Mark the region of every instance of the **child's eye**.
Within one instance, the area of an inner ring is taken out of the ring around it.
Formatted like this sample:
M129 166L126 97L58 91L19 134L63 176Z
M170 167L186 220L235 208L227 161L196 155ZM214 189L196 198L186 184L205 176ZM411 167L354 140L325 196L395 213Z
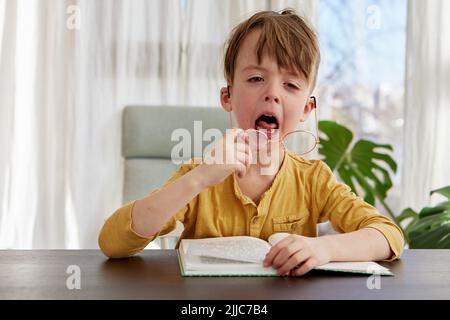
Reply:
M286 83L286 85L290 88L295 90L299 90L300 89L299 86L295 85L297 84L291 83Z
M250 82L259 82L264 80L262 77L258 76L253 76L255 77L251 77L251 78L247 80Z

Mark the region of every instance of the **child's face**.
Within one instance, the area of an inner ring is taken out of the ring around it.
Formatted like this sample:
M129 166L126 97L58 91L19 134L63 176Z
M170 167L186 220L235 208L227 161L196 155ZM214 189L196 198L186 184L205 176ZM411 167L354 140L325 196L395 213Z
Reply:
M230 99L227 94L227 88L221 88L221 104L226 111L233 111L234 117L238 127L245 129L279 129L282 136L292 131L296 130L298 122L306 120L313 106L313 102L309 99L310 89L309 85L303 76L298 74L293 70L280 69L275 58L265 53L259 66L256 53L256 45L259 38L260 30L255 30L244 39L237 57L234 78L230 90ZM261 114L270 114L276 117L276 122L271 118L260 119Z

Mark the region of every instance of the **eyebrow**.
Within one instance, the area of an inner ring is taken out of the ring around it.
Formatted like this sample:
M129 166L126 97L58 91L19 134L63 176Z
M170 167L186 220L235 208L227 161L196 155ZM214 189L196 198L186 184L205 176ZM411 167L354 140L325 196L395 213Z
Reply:
M259 66L254 65L250 65L242 69L242 71L246 71L255 69L257 70L266 71L268 70L264 68Z
M264 68L257 65L250 65L242 69L243 72L251 70L266 71L268 70ZM286 73L291 76L297 77L301 78L301 75L295 72L289 71L286 72Z

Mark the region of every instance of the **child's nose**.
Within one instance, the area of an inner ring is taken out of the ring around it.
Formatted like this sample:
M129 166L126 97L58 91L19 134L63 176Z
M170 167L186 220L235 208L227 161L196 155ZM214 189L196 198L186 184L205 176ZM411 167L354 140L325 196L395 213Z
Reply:
M270 102L268 103L274 102L278 104L280 103L280 95L282 88L277 81L270 81L268 80L265 86L265 92L263 93L265 98L265 102Z
M265 101L268 102L275 101L273 102L279 103L279 98L273 95L268 95L265 97Z
M267 95L265 99L266 102L275 101L276 103L280 103L280 100L278 99L279 98L271 95Z

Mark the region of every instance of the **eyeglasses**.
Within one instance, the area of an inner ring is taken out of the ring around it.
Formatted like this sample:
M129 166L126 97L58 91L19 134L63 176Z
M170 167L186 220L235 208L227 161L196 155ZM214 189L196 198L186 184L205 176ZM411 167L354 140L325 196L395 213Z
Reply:
M271 144L271 145L279 143L285 151L290 151L302 156L312 152L320 142L318 127L317 106L315 97L311 97L314 101L315 131L316 134L306 130L297 130L290 132L279 138L277 138L278 134L274 136L266 134L267 130L248 129L246 132L249 137L249 142L250 148L254 151L260 150Z

